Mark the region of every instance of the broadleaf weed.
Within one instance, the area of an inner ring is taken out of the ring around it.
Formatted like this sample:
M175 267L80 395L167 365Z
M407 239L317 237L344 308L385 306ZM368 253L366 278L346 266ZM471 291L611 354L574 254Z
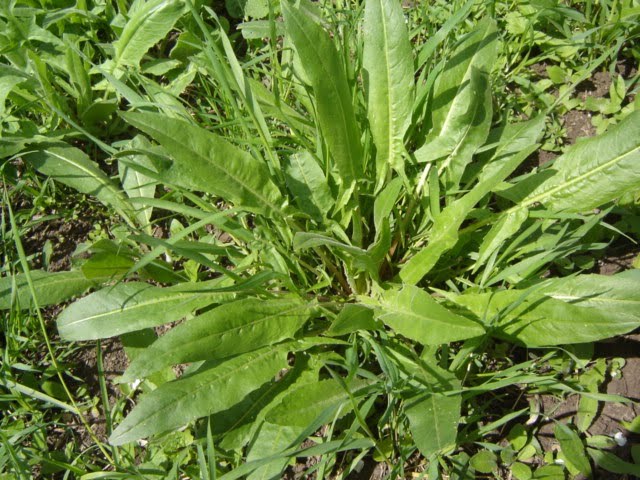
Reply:
M546 113L577 106L560 100L635 35L628 11L618 31L608 32L611 15L593 34L601 43L600 56L578 72L566 66L583 45L569 31L574 22L590 26L603 11L580 12L559 6L546 10L523 4L510 14L468 2L438 28L424 20L433 13L392 0L323 4L307 1L249 2L241 13L254 20L239 25L243 38L202 2L136 1L130 10L111 4L57 11L59 18L41 8L31 16L13 3L2 8L2 84L10 105L0 104L2 153L102 203L124 222L118 234L89 245L70 273L28 272L25 255L20 255L24 272L0 279L1 308L29 309L30 293L41 287L45 304L60 304L94 287L98 290L68 305L56 319L61 338L76 341L122 337L131 364L120 380L129 395L143 391L127 416L108 415L114 466L120 472L137 472L133 442L152 437L150 465L156 468L167 453L175 456L172 466L210 478L279 478L292 457L321 456L316 472L347 477L369 453L397 477L416 467L435 475L470 470L490 474L502 466L515 474L527 475L526 453L543 454L526 432L513 433L509 449L485 442L488 432L519 422L533 408L518 408L512 392L575 393L596 401L621 399L598 394L596 383L574 382L550 365L573 357L558 346L586 344L629 332L640 326L637 271L605 277L589 272L589 254L606 248L616 228L606 222L617 201L635 195L640 187L640 114L625 99L630 86L617 79L602 134L566 149L552 164L530 169L526 161L542 146L546 116L533 114L543 102ZM612 466L608 453L586 447L572 427L558 427L557 436L572 470L590 473L589 459ZM549 47L536 60L559 59L567 69L551 70L558 83L571 83L555 97L519 75L533 60L532 48ZM517 82L529 96L523 116L503 112L501 106L519 109L521 100L495 94L495 83ZM490 391L516 411L495 417L486 399ZM4 434L2 440L16 470L25 473L24 462ZM193 422L203 435L196 439L178 429ZM462 450L475 442L487 448L470 456ZM172 322L179 322L159 338L153 328ZM181 445L198 443L192 462ZM112 408L103 382L102 408ZM176 378L171 367L185 364L189 367ZM108 44L101 40L100 27L109 32Z

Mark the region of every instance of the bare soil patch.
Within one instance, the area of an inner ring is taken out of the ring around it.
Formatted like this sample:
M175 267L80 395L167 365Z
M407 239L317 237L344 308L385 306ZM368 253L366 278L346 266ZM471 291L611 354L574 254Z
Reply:
M110 406L112 406L122 394L115 380L118 376L122 375L128 365L128 360L119 338L112 338L101 342L102 362L108 397ZM72 373L82 380L91 397L101 398L100 381L97 358L97 346L90 345L85 348L80 349L73 358ZM100 401L98 410L92 408L88 413L87 418L94 433L100 440L106 442L108 435L104 411L104 405ZM87 448L93 444L91 437L80 424L77 431L82 447Z

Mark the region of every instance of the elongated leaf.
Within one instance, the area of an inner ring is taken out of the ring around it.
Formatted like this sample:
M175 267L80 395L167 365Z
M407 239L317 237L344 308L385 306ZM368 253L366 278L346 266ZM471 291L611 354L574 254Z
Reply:
M89 340L110 337L159 325L182 318L197 309L218 301L228 300L235 295L231 292L225 291L220 280L195 284L184 284L173 287L162 288L138 282L124 283L102 289L74 303L65 309L57 319L57 325L61 337L70 340ZM219 291L216 287L222 287L224 291Z
M468 34L456 49L453 55L436 81L434 92L434 103L432 115L433 119L433 128L438 131L443 131L452 116L456 111L456 105L461 99L458 94L466 87L474 68L482 72L490 72L496 57L498 44L497 29L495 21L489 18L484 18L473 31Z
M317 221L320 221L327 216L334 203L333 197L323 171L309 152L301 152L290 157L288 165L286 167L286 179L287 185L294 197L299 208Z
M329 246L336 250L336 255L342 255L346 254L352 261L355 269L368 272L372 277L376 277L379 265L388 250L390 242L390 234L387 220L386 227L377 243L373 244L366 250L346 244L327 236L320 234L308 232L299 232L295 234L293 245L295 250L302 250L322 246Z
M376 197L374 204L374 225L377 238L382 231L383 227L382 226L384 221L388 220L398 199L403 185L402 178L396 177L388 183L380 193Z
M235 357L225 362L200 370L196 373L162 385L142 398L140 402L112 434L109 440L111 444L118 445L134 441L143 437L177 428L200 417L225 410L237 403L246 395L262 386L273 378L278 371L287 365L288 347L284 345L277 348L269 347Z
M629 475L633 477L640 477L640 466L636 463L630 463L623 460L611 452L590 448L587 449L589 455L597 466L606 471L622 475Z
M239 62L235 54L234 49L225 32L224 29L220 28L218 34L224 50L224 56L221 63L229 65L231 76L234 80L236 92L240 95L253 122L265 147L269 148L273 142L258 101L254 97L250 83L245 75ZM276 153L268 155L274 169L281 170L280 162Z
M474 266L474 271L485 263L493 253L501 247L504 242L517 232L528 217L528 209L519 209L501 217L491 228L485 236L479 249L478 258Z
M567 461L571 463L579 472L587 477L591 477L591 467L586 453L584 444L576 432L568 426L561 423L556 423L554 430L554 434L560 445L562 451Z
M640 318L640 270L631 270L622 274L612 275L579 275L574 277L553 280L538 292L562 301L571 303L580 307L588 307L610 315L630 315Z
M492 104L488 73L472 68L465 87L459 91L446 122L438 133L431 133L426 144L415 155L422 160L426 159L422 154L422 150L432 150L445 157L438 165L439 172L444 179L445 188L450 189L457 188L468 164L477 150L483 145L489 133L492 115Z
M220 443L221 448L232 450L241 448L253 438L252 449L260 453L262 459L267 452L261 449L267 445L259 446L260 440L260 430L266 416L271 409L280 404L283 397L303 384L310 384L316 382L318 377L318 372L322 363L318 361L309 362L306 357L299 357L294 365L281 380L268 384L246 396L243 400L231 409L212 415L212 425L214 429L214 433L222 435ZM280 448L285 448L289 442Z
M125 220L130 221L133 212L133 208L115 183L85 154L80 150L62 143L43 143L35 146L36 150L24 155L23 158L34 166L39 172L52 177L56 180L81 192L94 196L102 203L115 209Z
M339 336L354 332L358 330L379 330L384 328L381 322L374 319L373 314L373 310L364 306L355 304L346 304L342 309L339 314L325 334L333 336Z
M308 120L296 110L286 103L284 98L279 98L277 102L274 94L270 91L261 83L257 80L253 79L248 79L252 93L260 104L263 110L267 116L271 116L286 123L290 128L307 133L312 133L313 131ZM247 23L243 23L237 28L241 28Z
M524 199L522 205L526 206L539 202L550 210L573 212L584 212L598 207L640 187L640 111L636 111L602 135L579 142L571 147L559 158L553 164L554 175L544 181L528 196Z
M478 155L478 163L485 167L479 172L478 183L482 182L511 158L515 155L524 150L528 149L537 143L543 132L545 121L544 115L540 115L528 121L513 124L509 124L501 128L496 129L490 132L487 142L489 144L496 144L495 148L482 153Z
M351 411L353 407L349 394L357 397L365 393L367 388L373 382L365 380L355 380L345 387L334 379L330 379L308 384L302 384L284 394L279 404L273 408L267 413L265 422L261 426L257 436L251 447L247 458L249 462L267 457L274 456L273 460L254 472L249 478L253 480L280 478L280 474L289 460L284 452L306 432L311 433L320 426L342 417Z
M81 270L84 276L89 279L103 278L108 279L124 275L128 272L135 263L131 255L127 255L124 251L121 254L109 252L97 252L81 266Z
M122 113L125 120L154 138L173 156L174 161L162 174L171 183L187 188L211 193L218 195L244 209L257 213L263 213L271 216L280 214L283 201L281 194L271 179L267 167L245 152L240 150L220 137L197 126L180 120L153 113Z
M30 272L37 297L37 302L40 307L60 303L84 292L90 287L95 285L97 281L87 279L81 271L75 271L51 273L39 270L35 270ZM0 278L0 310L12 308L12 295L16 294L14 299L21 309L30 309L33 305L33 301L25 274L20 273L13 277L6 277Z
M433 268L443 253L454 247L458 240L458 230L473 208L480 200L511 173L533 151L535 145L510 157L508 161L501 165L499 169L494 170L468 193L448 206L435 218L428 245L408 260L402 268L399 275L405 284L416 284Z
M258 431L247 456L247 462L255 462L266 458L273 457L268 461L256 468L247 478L247 480L274 480L280 478L289 461L284 452L304 431L304 427L300 426L292 426L275 424L268 422L263 422Z
M257 416L256 422L252 427L252 441L247 454L247 462L258 461L266 458L274 457L260 466L247 478L254 479L279 478L281 472L286 466L288 460L283 452L294 443L304 432L304 426L290 426L280 425L265 421L266 416L275 408L279 406L284 398L300 388L317 383L318 373L322 363L312 358L312 362L296 362L293 371L287 373L282 383L287 382L292 376L295 383L289 383L286 389L281 389L278 394Z
M349 392L354 396L361 395L372 382L368 380L356 380L347 385L348 391L338 382L332 378L308 385L303 385L285 395L280 404L270 411L265 420L278 425L307 427L325 411L337 412L339 407L343 405L340 416L347 414L351 409Z
M196 317L176 327L160 338L133 361L123 376L122 381L128 382L145 377L151 373L166 366L203 360L216 360L258 349L292 337L309 318L310 305L294 298L267 300L248 298L224 305Z
M340 174L343 192L349 193L354 186L354 182L361 177L362 167L362 147L360 139L360 133L353 109L352 98L342 58L336 49L328 33L306 13L311 9L307 5L306 0L302 0L297 6L285 1L281 3L287 35L293 42L306 76L314 92L319 126Z
M26 80L26 78L22 76L14 75L4 75L0 77L0 117L3 117L5 112L5 102L8 95L10 94L14 87Z
M436 302L426 291L414 286L406 285L400 290L391 290L384 292L379 301L380 308L376 313L377 318L381 320L395 331L411 339L427 345L438 345L477 336L484 334L484 328L478 323L455 314Z
M455 444L460 417L462 400L461 395L454 395L448 396L438 393L433 393L409 400L405 406L405 412L409 421L410 429L414 440L422 455L428 457L440 451L454 446Z
M444 177L446 189L457 188L466 167L477 149L482 146L489 132L492 114L491 97L488 76L497 52L497 31L495 21L488 18L480 22L474 31L469 34L456 50L435 84L432 117L432 129L423 147L416 153L416 157L422 161L445 157L438 169Z
M126 193L129 198L153 198L155 195L156 185L154 180L150 177L136 170L119 159L118 166L119 174L122 185ZM151 214L153 209L150 207L140 208L136 210L136 217L139 224L143 227L150 227ZM153 163L149 158L144 155L137 155L127 158L131 164L139 165L150 170L154 169ZM136 136L131 142L131 149L142 149L151 147L148 141L143 136Z
M629 332L640 325L640 317L626 314L609 315L597 309L578 306L534 293L529 293L517 289L484 294L473 294L457 296L454 301L474 312L478 317L490 321L495 318L496 335L512 340L516 340L532 347L591 342Z
M294 236L294 240L293 244L294 250L303 250L320 246L327 246L334 247L339 250L341 250L355 256L362 255L366 255L366 250L341 242L331 237L319 233L307 232L299 232Z
M368 0L365 5L364 24L364 41L363 64L367 97L367 111L373 139L376 146L376 171L377 185L381 186L386 177L389 167L399 171L404 171L402 155L404 149L403 138L411 121L411 115L413 103L414 77L412 52L401 4L395 0Z
M114 63L115 68L125 65L132 66L137 66L146 52L169 32L175 23L185 11L185 3L178 0L151 0L144 2L138 2L139 8L132 13L119 38L113 45L115 50Z

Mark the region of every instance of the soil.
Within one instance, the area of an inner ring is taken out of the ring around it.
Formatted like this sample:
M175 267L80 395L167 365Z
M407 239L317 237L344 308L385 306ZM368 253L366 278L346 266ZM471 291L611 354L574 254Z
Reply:
M32 258L32 269L44 268L42 251L48 240L52 246L52 253L49 260L48 271L53 272L70 270L72 255L79 244L87 241L96 224L106 219L95 216L84 218L55 218L33 226L22 239L26 254ZM101 395L97 364L97 352L95 343L80 348L66 361L70 363L69 373L78 380L69 383L73 391L83 384L91 398L100 398ZM101 345L105 378L110 406L121 396L119 388L113 380L124 372L128 363L126 355L118 338L103 341ZM82 449L90 448L94 443L90 435L79 420L70 414L64 414L63 418L68 429L53 425L48 432L47 441L53 450L62 450L66 443L73 441ZM94 434L103 442L108 438L102 403L100 401L98 409L89 409L85 415ZM55 320L66 305L56 305L43 308L43 315L50 331L49 335L53 340L57 340L57 333L54 326ZM21 204L18 208L29 209L31 205ZM69 438L72 431L75 438ZM38 217L31 220L37 221Z
M43 267L42 251L46 242L50 241L52 245L52 253L48 267L48 271L53 272L70 270L71 264L71 256L75 250L78 244L87 240L90 232L94 230L93 222L83 219L71 220L62 218L43 223L31 229L30 234L23 239L24 247L27 254L36 254L31 267L35 269Z
M638 255L640 255L640 248L628 248L621 252L613 251L606 257L597 262L597 273L604 275L611 275L632 268L633 262Z
M588 431L588 435L604 435L610 437L622 433L627 440L626 445L614 448L612 452L622 459L632 463L630 451L631 446L640 442L639 436L625 430L620 422L630 422L640 414L640 330L629 334L595 344L595 358L623 358L625 363L619 376L608 377L601 389L601 393L623 396L635 402L630 404L607 402L601 402L598 414ZM559 447L553 435L555 422L573 423L576 417L579 399L579 395L571 395L564 399L549 395L541 395L540 400L543 419L537 438L545 451L556 451ZM634 260L640 253L639 247L626 243L622 246L609 249L607 256L597 262L595 274L612 275L631 268ZM604 480L625 480L635 478L631 476L611 473L597 468L594 472L594 478Z
M91 398L101 398L100 385L97 364L97 351L95 345L88 345L79 349L70 359L72 365L68 373L78 380L69 382L73 391L83 384ZM62 414L62 419L66 424L66 428L54 425L48 431L47 440L51 450L63 450L66 443L73 442L82 450L92 447L94 443L91 435L85 428L78 418L68 413ZM121 394L113 379L123 373L127 365L126 356L119 340L114 339L102 342L103 365L110 407L114 404ZM108 434L102 402L98 402L98 407L85 410L85 417L94 435L102 442L107 442Z
M627 441L626 445L617 447L611 451L622 459L631 462L630 448L640 440L637 435L627 431L623 428L621 422L630 422L640 414L640 359L638 355L640 351L640 333L622 336L609 343L601 343L596 345L596 357L602 358L623 357L626 362L621 371L621 375L614 377L609 376L602 389L602 393L623 396L635 402L630 404L607 402L602 403L598 415L588 430L588 435L604 435L610 437L622 433ZM553 433L556 422L569 423L573 422L577 413L579 399L579 395L572 395L563 400L550 395L542 395L540 399L543 415L542 425L538 432L537 438L545 451L553 451L559 448ZM596 479L607 480L623 480L635 478L631 476L610 473L603 470L596 470L594 474Z
M566 133L565 138L568 144L574 144L579 138L590 137L596 134L596 130L591 121L592 112L579 110L572 110L564 115L563 120ZM592 78L581 83L576 89L577 97L584 101L587 97L602 98L608 96L611 83L611 75L607 72L596 72Z

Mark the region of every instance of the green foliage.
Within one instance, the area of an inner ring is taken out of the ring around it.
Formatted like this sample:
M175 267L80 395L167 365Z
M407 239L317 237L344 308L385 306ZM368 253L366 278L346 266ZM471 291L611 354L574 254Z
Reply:
M19 261L8 266L0 283L0 309L18 312L61 304L94 288L94 292L65 306L55 324L65 342L122 338L130 365L117 382L134 399L134 408L114 425L104 377L101 394L116 475L178 475L197 464L202 478L279 478L291 457L321 455L317 476L340 470L346 479L364 455L374 455L402 477L405 463L417 450L434 478L442 472L464 478L508 468L515 478L564 478L564 468L549 461L535 471L523 462L541 453L526 427L516 424L508 435L508 447L485 443L484 435L530 412L525 407L487 423L486 393L510 389L582 394L576 428L558 424L555 431L568 472L590 476L593 463L613 472L635 474L637 468L582 440L601 401L621 399L597 393L605 375L599 363L570 383L562 362L576 359L555 346L590 343L629 332L640 326L639 278L635 271L605 277L587 273L583 255L605 248L620 231L608 222L640 188L640 113L630 110L607 124L603 134L568 147L553 163L533 168L528 161L543 143L545 115L516 120L501 111L494 84L503 80L496 67L521 51L502 38L501 23L507 22L507 37L557 28L569 18L586 24L592 20L561 6L537 9L520 1L513 13L498 19L490 9L468 2L438 30L419 8L407 11L398 0L369 0L340 8L308 1L228 2L235 15L264 20L241 24L244 41L202 2L153 1L61 8L3 6L0 19L7 32L0 34L0 147L7 158L20 159L26 168L96 200L123 223L118 230L81 248L68 272L31 271L10 209L11 236ZM3 370L4 386L75 413L82 411L73 402L53 356L59 384L43 383L43 393L17 382ZM566 40L534 34L536 45L553 44L553 53L566 60L580 49ZM617 82L612 91L611 115L624 104L628 86ZM136 465L136 441L150 441L144 465ZM573 76L557 66L548 72L558 86ZM483 448L470 456L457 448L475 442ZM166 324L173 327L158 337L153 328ZM2 435L8 458L14 445ZM177 377L170 367L190 365ZM247 58L237 57L241 45L249 51ZM310 436L317 445L299 447Z

